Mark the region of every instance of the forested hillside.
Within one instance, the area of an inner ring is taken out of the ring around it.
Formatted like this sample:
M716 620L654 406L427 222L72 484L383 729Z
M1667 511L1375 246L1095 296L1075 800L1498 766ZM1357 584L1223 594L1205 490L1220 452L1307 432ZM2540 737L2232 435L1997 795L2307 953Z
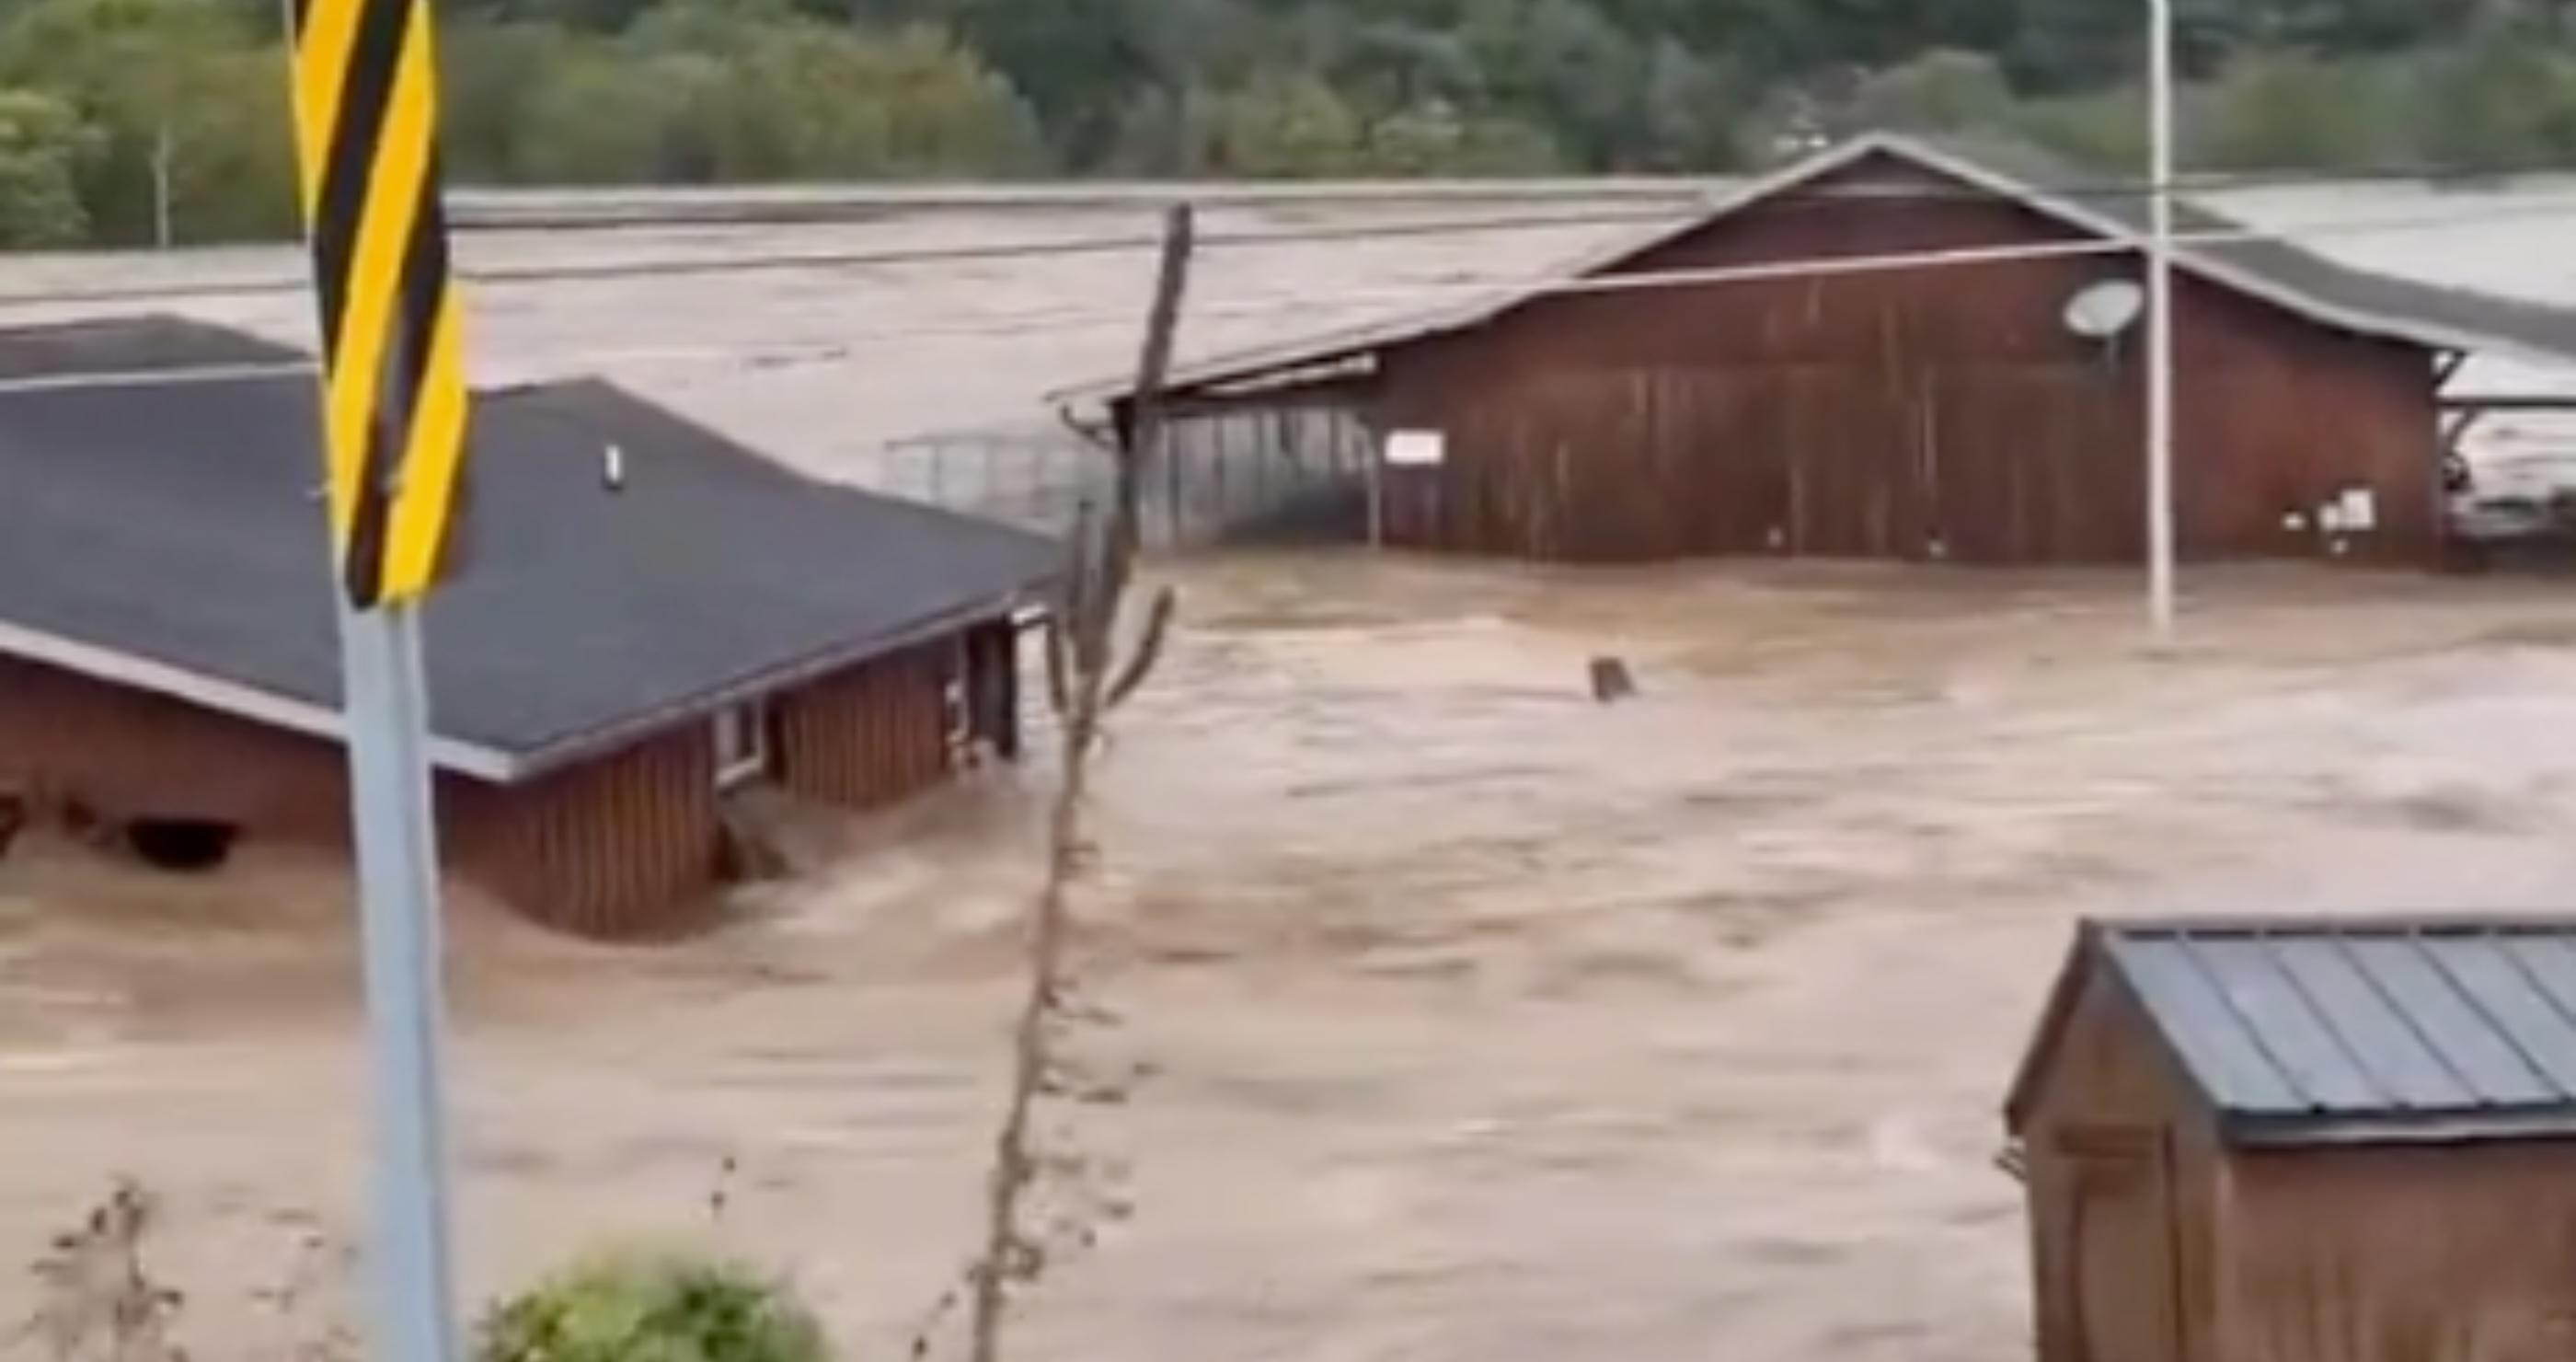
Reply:
M2143 0L654 0L453 0L442 5L450 173L459 181L546 184L1078 175L1328 176L1680 171L1728 168L1771 155L1795 136L1857 124L2005 129L2114 166L2135 159ZM0 246L240 238L288 229L291 150L276 7L263 0L0 0ZM2458 0L2177 0L2188 95L2187 161L2201 167L2335 169L2420 166L2486 173L2576 160L2576 22L2565 3Z

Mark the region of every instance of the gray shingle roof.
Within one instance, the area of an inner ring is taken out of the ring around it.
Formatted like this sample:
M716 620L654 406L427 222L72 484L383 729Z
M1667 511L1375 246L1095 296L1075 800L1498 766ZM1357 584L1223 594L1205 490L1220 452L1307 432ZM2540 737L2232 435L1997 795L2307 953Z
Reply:
M433 599L425 623L433 729L451 746L500 756L513 773L551 764L805 674L862 659L947 624L1015 609L1052 576L1056 554L1045 539L931 508L810 481L608 384L585 381L478 395L471 421L474 521L466 575ZM307 373L245 380L0 391L0 619L1 626L327 711L339 707L338 651L320 505L316 383ZM208 364L295 363L295 354L206 326L156 319L0 335L0 379ZM624 490L603 489L603 450L622 449Z
M2093 924L2077 953L2122 981L2236 1142L2300 1144L2576 1134L2576 919L2455 919Z
M1896 158L2029 207L2087 235L2142 248L2150 233L2150 199L2131 188L2106 193L2104 177L2022 144L1998 140L1881 132L1857 136L1763 176L1695 213L1573 260L1529 283L1497 288L1450 307L1210 357L1175 369L1169 380L1176 388L1225 384L1338 360L1479 325L1564 283L1604 273L1641 254L1872 156ZM2354 269L2177 195L2174 218L2176 268L2335 327L2444 350L2501 355L2539 363L2576 363L2576 311ZM1133 381L1113 376L1049 394L1058 403L1079 404L1124 398Z

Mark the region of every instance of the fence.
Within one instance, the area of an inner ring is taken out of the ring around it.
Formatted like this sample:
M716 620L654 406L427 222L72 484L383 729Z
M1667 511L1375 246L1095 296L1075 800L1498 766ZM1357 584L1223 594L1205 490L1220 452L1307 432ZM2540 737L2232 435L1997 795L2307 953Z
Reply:
M1169 549L1269 538L1356 538L1362 533L1372 441L1364 425L1347 412L1296 409L1193 416L1174 421L1145 459L1140 520L1148 548ZM882 491L1051 534L1065 533L1084 501L1100 502L1115 489L1111 455L1071 431L1022 428L947 433L908 439L888 446L872 484Z

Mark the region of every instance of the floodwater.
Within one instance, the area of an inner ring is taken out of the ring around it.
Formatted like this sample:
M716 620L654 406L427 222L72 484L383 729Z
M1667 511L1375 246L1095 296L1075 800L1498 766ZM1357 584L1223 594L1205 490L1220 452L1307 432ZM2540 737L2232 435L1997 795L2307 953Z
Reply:
M1153 272L1160 212L1175 186L959 189L890 195L877 212L811 225L699 225L563 232L493 229L459 237L460 267L471 275L467 360L478 383L511 383L596 374L632 387L814 474L1009 517L1060 498L1061 466L1084 456L1045 394L1130 372ZM1207 186L1178 356L1184 362L1457 307L1494 291L1516 291L1610 246L1674 224L1727 183L1674 179L1651 185L1550 181L1478 185L1479 205L1432 185ZM2210 206L2356 267L2553 305L2576 305L2576 259L2565 246L2576 212L2576 177L2534 176L2501 188L2436 188L2392 181L2286 183L2210 193ZM167 309L310 348L315 317L299 247L13 256L0 287L0 326ZM2466 449L2487 491L2536 493L2576 479L2576 423L2557 412L2489 416L2468 432ZM2455 391L2489 394L2576 393L2576 366L2536 367L2479 355L2453 381ZM525 210L708 211L707 194L648 191L522 198ZM743 217L759 217L765 194L718 195ZM1015 250L1033 243L1075 244L1077 252Z
M1072 1118L1058 1135L1128 1187L1136 1212L1049 1274L1025 1312L1030 1357L1453 1362L1600 1356L1635 1362L1988 1362L2026 1348L2024 1248L2013 1185L1993 1169L1999 1096L2075 917L2095 911L2271 912L2563 904L2576 859L2576 601L2565 585L2290 571L2188 573L2183 643L2152 651L2130 577L1743 568L1572 575L1332 556L1176 567L1188 625L1099 762L1102 866L1086 905L1086 990L1127 1020L1084 1041L1096 1068L1140 1067L1126 1104ZM453 933L461 1271L478 1297L601 1235L693 1232L722 1188L725 1236L798 1276L860 1357L895 1356L964 1253L1005 1052L1011 917L1031 884L1042 769L960 790L848 838L839 868L702 942L623 952L548 941L463 904ZM167 1196L162 1268L189 1291L198 1357L243 1362L285 1355L253 1294L289 1274L302 1225L354 1225L365 1133L348 929L338 887L316 868L258 855L213 884L153 883L51 848L0 868L0 1240L29 1249L121 1171ZM1602 653L1630 662L1642 697L1596 706L1585 665ZM0 1315L25 1308L15 1275L0 1278Z

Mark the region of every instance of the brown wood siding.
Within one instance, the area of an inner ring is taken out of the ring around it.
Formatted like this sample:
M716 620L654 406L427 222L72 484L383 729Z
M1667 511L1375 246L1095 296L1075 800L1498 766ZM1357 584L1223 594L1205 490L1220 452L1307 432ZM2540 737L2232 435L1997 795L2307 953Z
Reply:
M348 788L343 754L337 744L265 727L180 701L111 686L40 664L0 658L0 783L77 799L113 817L195 817L233 822L254 838L344 852L349 843ZM649 930L700 902L712 885L715 827L707 747L693 730L522 785L503 789L444 772L436 780L445 866L535 920L568 930L609 936Z
M2209 1359L2219 1301L2217 1172L2221 1158L2184 1079L2117 984L2097 974L2078 992L2022 1130L2039 1362L2182 1362Z
M663 931L699 911L718 885L720 829L712 722L694 720L620 751L504 788L441 772L436 783L445 865L538 922L583 935L618 937ZM345 850L348 843L348 784L339 746L32 663L0 658L0 787L27 787L79 799L112 816L198 817L233 822L253 837ZM774 697L770 710L778 780L799 795L856 808L885 806L937 784L951 769L947 686L959 675L962 652L953 637L828 677Z
M962 677L962 649L953 636L823 679L775 698L770 709L777 782L799 796L857 809L880 808L936 785L948 775L952 762L947 688Z
M347 839L347 787L342 755L336 745L255 725L182 702L109 686L41 664L0 657L0 785L26 788L130 815L202 818L231 822L291 841L339 845Z
M2576 1355L2576 1142L2563 1141L2304 1151L2238 1155L2229 1176L2226 1362L2562 1362Z
M1389 472L1385 527L1393 544L1549 559L1607 561L1768 552L2000 562L2135 562L2144 545L2143 372L2134 330L2116 355L2066 333L2065 302L2088 282L2138 270L2136 259L2097 254L1537 299L1473 330L1387 351L1379 418L1388 426L1444 430L1450 452L1440 469ZM2176 435L2179 550L2197 558L2316 554L2315 536L2286 530L2282 520L2356 484L2374 489L2380 527L2354 550L2371 561L2433 563L2441 527L2432 358L2420 349L2326 330L2275 308L2185 278L2178 281ZM1847 169L1829 187L1876 183L1935 192L1877 199L1776 199L1637 258L1623 268L1639 273L2078 240L2074 233L2033 213L1883 159Z
M549 926L586 936L624 937L666 930L701 913L717 882L720 836L716 805L713 735L707 725L693 724L615 753L505 788L443 776L440 782L442 828L452 844L445 857L518 911Z

